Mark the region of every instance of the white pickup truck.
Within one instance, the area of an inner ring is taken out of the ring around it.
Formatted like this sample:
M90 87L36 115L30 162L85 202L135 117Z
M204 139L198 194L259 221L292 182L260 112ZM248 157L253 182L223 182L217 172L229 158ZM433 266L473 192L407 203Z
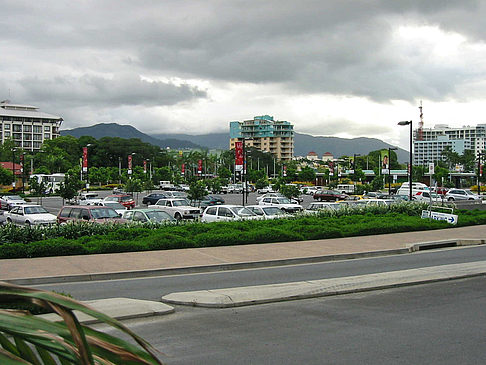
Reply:
M148 208L159 209L167 213L171 216L177 220L188 219L198 219L201 215L201 210L196 207L190 206L188 201L185 199L176 199L178 198L171 199L167 199L159 199L156 203L152 205L148 205Z

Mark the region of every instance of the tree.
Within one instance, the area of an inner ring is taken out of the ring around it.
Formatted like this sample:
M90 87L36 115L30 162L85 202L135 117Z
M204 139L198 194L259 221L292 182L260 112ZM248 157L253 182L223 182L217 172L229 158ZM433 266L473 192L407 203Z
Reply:
M0 185L7 185L11 184L13 179L13 172L0 166Z
M206 186L203 180L196 180L192 182L191 181L188 194L188 198L191 200L196 201L200 201L207 194L206 187Z
M316 176L315 170L309 167L305 167L298 173L298 177L299 181L315 182Z
M297 186L293 185L281 185L279 190L283 195L289 199L296 198L298 198L300 194L300 192Z
M76 195L79 189L81 189L83 182L76 177L76 176L68 174L66 174L65 177L65 182L61 183L58 190L59 194L63 199L63 203L64 205L64 200L68 200L73 199Z

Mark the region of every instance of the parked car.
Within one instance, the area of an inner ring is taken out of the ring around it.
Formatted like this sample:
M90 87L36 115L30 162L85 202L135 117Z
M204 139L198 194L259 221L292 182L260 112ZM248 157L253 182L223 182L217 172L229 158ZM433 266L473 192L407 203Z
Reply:
M85 221L95 223L107 223L111 222L118 223L124 223L128 222L124 219L120 218L119 214L114 210L108 207L89 205L91 206L74 206L63 206L57 216L57 222L61 224L65 224L69 222Z
M262 187L264 188L257 189L257 193L260 194L262 194L273 193L274 191L271 186L266 186L268 187Z
M288 198L284 197L266 197L260 200L258 205L269 206L274 206L288 213L295 213L303 210L303 207L299 204L298 204L291 202Z
M120 203L128 209L132 209L135 208L135 202L132 196L128 194L112 194L114 195L109 195L105 197L103 201L112 201Z
M182 191L178 191L172 190L170 191L164 191L165 198L176 198L183 199L187 197L187 193Z
M9 210L16 206L20 205L27 204L27 203L24 199L17 195L5 195L1 197L0 198L0 208L4 210Z
M202 208L206 208L207 206L224 204L225 200L221 197L214 195L207 195L201 200L197 200L191 201L191 205L194 206Z
M159 199L168 198L170 197L164 193L152 193L148 195L143 197L142 200L142 204L150 205L151 204L155 204Z
M99 197L97 193L92 193L86 192L88 193L83 193L79 195L76 199L76 204L81 205L96 205L103 201L103 199Z
M238 205L220 205L218 206L210 206L205 209L202 215L201 221L204 222L230 221L249 219L257 219L260 217L254 213L246 207Z
M284 211L277 207L271 206L250 205L245 207L250 210L261 218L264 219L272 219L279 218L290 217L292 216L288 214L284 212Z
M188 199L161 199L155 204L147 206L151 209L159 209L164 211L177 220L186 219L198 219L201 214L201 210L190 205Z
M431 200L435 202L441 201L443 197L437 193L426 190L423 191L417 190L414 195L414 191L412 191L413 195L412 196L412 200L421 201L429 201Z
M478 195L467 189L451 189L445 194L445 198L449 201L462 200L478 201L482 200L482 197Z
M331 202L311 202L305 211L307 213L317 213L322 210L334 210L339 209L339 203Z
M126 207L119 203L114 201L103 201L96 205L108 207L113 209L121 216L127 209Z
M35 205L26 204L22 205L15 206L9 211L4 213L6 223L12 223L16 225L31 226L35 226L55 224L57 220L56 216L48 212L45 208L40 205Z
M320 190L313 195L314 200L325 201L332 201L345 200L348 196L347 194L343 194L338 191L334 190Z
M134 209L125 211L122 217L128 221L132 222L145 223L149 222L156 223L171 222L175 222L175 220L172 216L165 212L159 209Z

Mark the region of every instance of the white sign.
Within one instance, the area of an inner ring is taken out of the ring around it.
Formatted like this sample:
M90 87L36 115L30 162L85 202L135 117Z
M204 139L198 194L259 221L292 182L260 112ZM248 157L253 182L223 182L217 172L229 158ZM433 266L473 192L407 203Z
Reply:
M435 173L434 170L434 163L429 163L429 174L431 175Z
M425 210L424 211L423 209L421 218L425 219L442 220L446 221L450 224L454 224L453 225L457 224L458 219L458 215L443 213Z

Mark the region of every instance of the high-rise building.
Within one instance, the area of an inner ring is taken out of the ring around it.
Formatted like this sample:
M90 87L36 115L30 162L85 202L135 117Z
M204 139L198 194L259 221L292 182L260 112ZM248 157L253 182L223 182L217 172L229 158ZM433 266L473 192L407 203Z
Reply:
M422 129L422 140L414 139L414 165L424 165L429 162L435 162L444 159L442 153L446 147L450 147L451 151L456 152L461 155L467 150L473 150L477 158L484 150L486 139L486 124L479 124L476 126L465 126L458 128L451 128L444 124L440 124L432 128Z
M236 121L230 122L230 149L235 149L235 142L245 140L245 147L254 147L261 151L269 152L275 155L280 160L292 160L294 151L294 136L293 125L287 121L276 121L272 116L266 115L261 116L256 116L251 120L247 120L242 122Z
M44 141L59 137L60 133L59 129L63 120L61 117L45 113L38 110L38 107L25 105L11 104L7 99L0 103L0 140L2 143L10 139L14 141L16 147L32 151L39 150Z

